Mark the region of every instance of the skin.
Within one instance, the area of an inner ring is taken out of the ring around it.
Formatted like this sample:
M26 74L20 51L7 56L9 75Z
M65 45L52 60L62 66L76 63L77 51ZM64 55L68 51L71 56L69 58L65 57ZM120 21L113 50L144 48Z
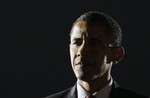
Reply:
M116 62L120 61L123 56L123 48L113 48L109 46L112 46L110 41L108 37L106 36L105 31L106 29L104 25L99 23L88 23L84 21L78 21L73 27L71 32L70 43L70 52L71 62L72 68L78 81L83 88L89 92L92 93L98 90L106 84L107 84L110 79L111 76L110 75L112 64Z

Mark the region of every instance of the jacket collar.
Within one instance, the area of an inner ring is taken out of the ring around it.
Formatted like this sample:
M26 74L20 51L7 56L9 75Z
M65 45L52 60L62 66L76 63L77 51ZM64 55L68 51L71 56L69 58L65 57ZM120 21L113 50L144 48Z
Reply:
M77 98L77 84L71 88L66 98Z
M114 81L113 80L112 90L111 91L110 98L116 98L116 95L118 95L118 93L120 86ZM118 97L117 96L117 98L118 98Z
M74 85L76 86L73 86L70 90L68 94L65 98L77 98L77 84ZM113 80L112 88L110 96L110 98L115 98L115 95L118 95L116 94L119 87L119 85L114 81Z

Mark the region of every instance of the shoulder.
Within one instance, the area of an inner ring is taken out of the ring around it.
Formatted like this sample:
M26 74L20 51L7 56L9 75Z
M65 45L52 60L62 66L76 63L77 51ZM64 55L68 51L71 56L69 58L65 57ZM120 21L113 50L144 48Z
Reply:
M116 84L115 85L112 89L111 98L149 98L145 96L132 91L125 88L123 88L121 87Z
M50 95L46 97L43 98L76 98L77 91L76 90L76 85L70 88L57 93Z
M54 94L44 97L45 98L64 98L69 92L71 88L64 90Z
M132 98L148 98L146 96L138 94L139 93L134 92L124 88L119 87L116 91L117 94L118 92L118 96L122 97L121 96L124 98L124 97L129 98L129 97Z

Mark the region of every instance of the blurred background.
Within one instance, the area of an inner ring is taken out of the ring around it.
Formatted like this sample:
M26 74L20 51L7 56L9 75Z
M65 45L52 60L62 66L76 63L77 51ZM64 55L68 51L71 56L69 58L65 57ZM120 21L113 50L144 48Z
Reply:
M112 75L117 82L122 86L129 89L144 95L150 95L150 67L149 63L150 59L150 11L150 1L148 0L73 0L8 0L0 0L0 98L40 98L65 89L74 85L76 81L76 79L73 73L70 65L69 48L69 35L72 24L80 15L88 11L102 11L115 18L122 28L123 32L123 45L126 51L124 59L118 64L113 66Z

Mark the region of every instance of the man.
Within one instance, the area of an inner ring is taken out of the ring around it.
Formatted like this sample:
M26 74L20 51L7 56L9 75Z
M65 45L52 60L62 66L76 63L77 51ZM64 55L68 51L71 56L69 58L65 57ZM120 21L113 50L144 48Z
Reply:
M96 12L92 11L94 12L88 12L80 16L74 23L71 30L70 37L70 49L71 65L77 79L77 84L73 87L58 93L51 95L45 98L146 98L146 97L133 92L122 88L117 85L117 84L113 79L110 74L111 72L112 65L117 63L120 62L124 54L124 49L121 45L122 35L121 28L113 18L101 12ZM86 97L88 96L93 96L91 97Z

